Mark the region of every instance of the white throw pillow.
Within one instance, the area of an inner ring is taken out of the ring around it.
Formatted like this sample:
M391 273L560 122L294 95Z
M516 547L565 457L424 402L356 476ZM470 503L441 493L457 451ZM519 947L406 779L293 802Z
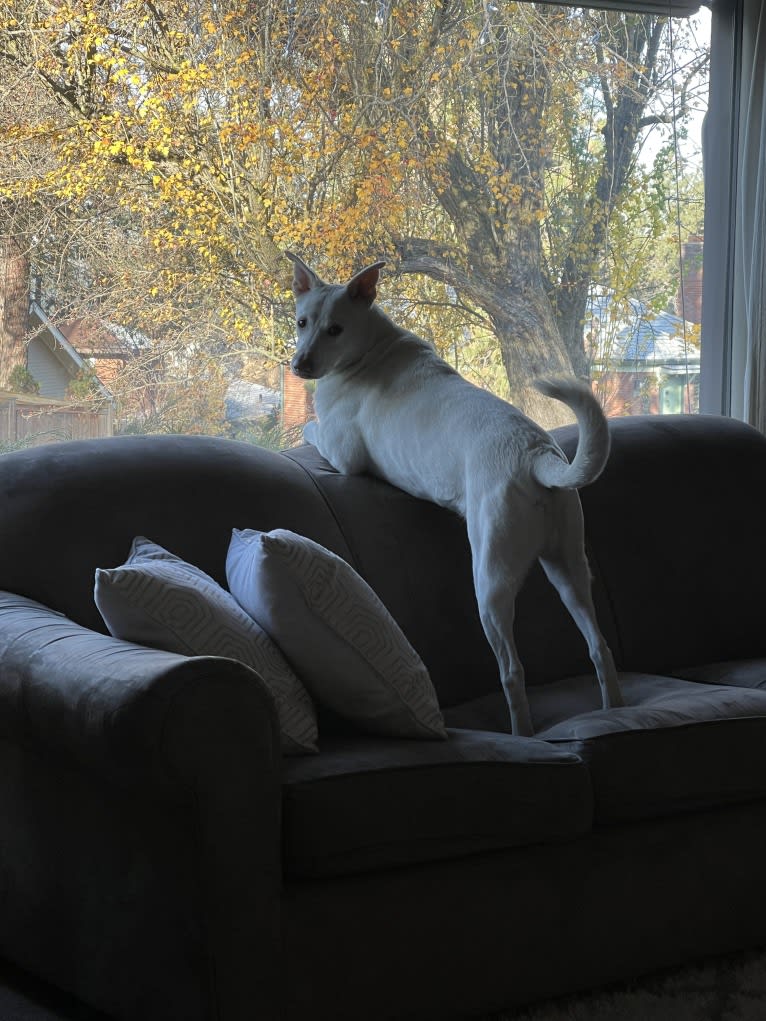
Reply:
M126 564L112 569L97 569L94 594L96 604L111 634L125 640L191 656L206 655L226 657L240 661L258 673L274 695L278 713L284 755L316 752L317 728L315 709L308 693L271 639L226 590L204 572L142 536L134 539Z
M443 738L447 736L435 691L425 666L377 595L347 562L310 539L280 528L269 532L234 529L225 567L230 591L247 613L259 622L279 646L316 700L370 732L388 736L419 738Z

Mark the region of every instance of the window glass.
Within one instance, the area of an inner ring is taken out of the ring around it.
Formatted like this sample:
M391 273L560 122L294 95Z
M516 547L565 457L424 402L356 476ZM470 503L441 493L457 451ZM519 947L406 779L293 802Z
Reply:
M194 432L227 435L279 448L300 440L301 425L312 415L312 386L288 372L294 333L289 248L330 281L341 281L373 260L386 259L378 297L393 319L427 339L470 380L511 400L549 428L566 420L563 409L528 386L535 375L570 373L588 377L609 415L697 412L704 219L700 133L707 100L709 11L688 19L537 4L440 0L417 5L393 0L261 0L256 4L194 0L176 3L5 0L0 33L0 451L47 440L136 432Z

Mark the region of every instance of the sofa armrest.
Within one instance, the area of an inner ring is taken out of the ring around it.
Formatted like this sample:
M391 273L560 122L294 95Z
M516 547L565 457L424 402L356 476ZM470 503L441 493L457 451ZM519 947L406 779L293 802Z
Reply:
M272 695L255 672L231 660L214 657L188 657L126 642L82 627L61 614L27 598L0 591L0 736L52 751L121 782L136 784L150 778L164 787L190 786L201 746L217 739L215 725L223 726L227 742L238 733L263 760L263 767L271 773L279 764L279 735ZM244 703L233 707L226 720L221 718L235 690ZM189 742L180 736L185 727Z
M43 605L10 593L0 593L0 744L6 769L0 772L0 791L15 837L1 850L0 873L8 876L6 924L0 921L0 947L24 966L66 986L75 974L75 993L122 1016L167 1017L168 997L189 1005L185 1017L235 1019L251 1016L253 983L259 986L266 1018L277 969L280 882L281 762L278 722L273 697L256 673L235 661L214 657L186 657L131 644L88 630ZM83 933L81 919L70 919L74 931L56 933L63 946L79 943L81 955L97 956L100 967L90 969L70 960L68 974L58 974L60 961L49 960L35 932L50 919L23 928L32 934L26 944L18 929L31 889L49 889L52 902L39 905L53 920L69 913L54 902L79 881L71 872L90 859L93 840L102 845L99 875L79 880L102 884L103 917L93 917ZM149 878L136 896L148 902L131 916L132 940L117 953L106 953L112 925L109 904L140 863ZM177 983L183 985L195 971L184 972L184 961L195 958L204 975L198 990L173 988L174 975L159 976L147 957L176 937L179 943ZM67 813L83 820L79 830L60 834L69 854L49 844L61 822L59 799L69 799ZM170 987L141 989L141 977ZM132 861L126 857L126 842L136 842ZM173 904L164 903L168 891L178 888ZM162 899L162 921L151 898ZM174 875L172 857L182 858Z

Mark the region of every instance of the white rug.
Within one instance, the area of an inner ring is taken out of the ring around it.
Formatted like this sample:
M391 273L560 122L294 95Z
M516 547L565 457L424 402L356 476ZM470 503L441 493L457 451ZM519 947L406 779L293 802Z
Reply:
M572 996L516 1012L499 1014L485 1021L766 1021L766 950L715 959L706 963L660 974L634 983L617 986L595 993Z

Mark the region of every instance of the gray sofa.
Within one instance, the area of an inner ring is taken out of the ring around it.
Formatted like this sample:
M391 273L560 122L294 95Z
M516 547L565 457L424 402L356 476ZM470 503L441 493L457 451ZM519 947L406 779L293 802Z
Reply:
M0 466L0 955L116 1018L165 1021L461 1017L495 1010L766 942L766 632L764 620L766 439L740 423L711 416L614 420L612 456L601 480L582 492L596 606L622 675L628 706L604 713L582 640L540 571L530 575L518 604L517 631L537 733L533 739L511 737L493 660L478 623L463 522L374 479L340 477L308 446L281 455L214 437L136 437L53 445L2 456ZM447 742L376 738L320 715L319 755L282 758L273 699L259 675L231 659L180 656L110 638L92 600L94 570L122 563L135 534L150 537L225 583L224 564L231 528L293 529L343 556L370 583L428 666L450 732ZM571 455L577 432L564 428L557 437Z

